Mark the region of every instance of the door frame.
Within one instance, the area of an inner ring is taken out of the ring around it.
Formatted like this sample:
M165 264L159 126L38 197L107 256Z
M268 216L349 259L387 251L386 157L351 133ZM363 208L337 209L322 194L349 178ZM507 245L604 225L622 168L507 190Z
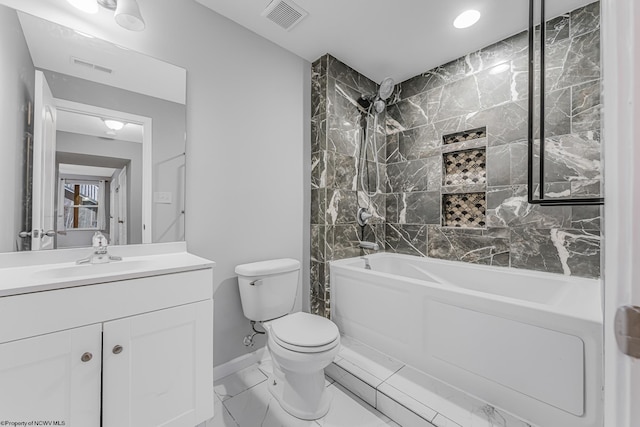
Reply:
M139 124L143 125L142 163L142 243L152 243L152 195L153 187L152 134L152 118L123 112L71 101L55 98L57 109L82 114L87 114L102 117L107 117L126 122Z
M631 403L640 399L640 364L620 352L615 339L614 320L617 308L626 305L640 305L640 227L634 218L640 210L640 172L634 166L640 163L640 139L636 136L640 129L640 86L633 81L640 72L640 44L637 39L640 28L640 8L634 4L635 0L602 0L602 37L603 87L605 88L603 133L605 166L604 170L605 202L604 211L603 280L604 314L604 369L605 375L604 426L633 427L640 421L640 409Z
M116 228L118 237L118 241L120 245L124 245L128 244L128 215L127 215L129 192L128 190L127 169L125 165L118 174L118 180L117 193L115 196L117 206L117 210L116 214L117 218L116 222L117 224ZM123 199L124 201L124 208L123 205Z
M41 70L35 70L35 82L33 130L33 158L31 172L31 231L31 250L50 250L55 248L55 236L48 234L56 230L57 220L55 213L55 208L57 201L57 186L56 178L57 174L55 161L56 145L56 130L57 110L54 98L46 77Z

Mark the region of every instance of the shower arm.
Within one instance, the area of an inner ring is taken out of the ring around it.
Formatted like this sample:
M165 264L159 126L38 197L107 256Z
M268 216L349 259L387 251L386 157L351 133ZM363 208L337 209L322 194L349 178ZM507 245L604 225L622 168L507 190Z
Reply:
M544 167L545 149L545 53L545 34L546 30L545 15L545 0L540 0L540 82L539 123L540 150L539 157L539 198L534 198L533 170L534 166L534 131L533 127L535 106L534 101L535 90L534 83L535 61L535 12L535 0L529 0L529 63L528 86L528 190L528 203L544 206L567 206L590 205L604 205L604 198L576 198L554 199L545 199L544 182L545 171Z

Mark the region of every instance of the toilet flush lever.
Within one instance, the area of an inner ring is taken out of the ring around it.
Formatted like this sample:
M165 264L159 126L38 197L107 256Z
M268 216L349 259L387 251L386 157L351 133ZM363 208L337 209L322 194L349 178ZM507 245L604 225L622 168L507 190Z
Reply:
M250 282L249 285L253 286L262 284L262 279L257 279L255 280Z

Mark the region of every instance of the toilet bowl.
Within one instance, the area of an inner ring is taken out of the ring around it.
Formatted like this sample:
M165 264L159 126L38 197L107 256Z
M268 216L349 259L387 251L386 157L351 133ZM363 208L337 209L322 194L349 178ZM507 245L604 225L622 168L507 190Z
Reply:
M324 368L332 362L340 349L340 338L337 326L327 318L294 310L296 297L299 286L299 261L291 259L279 259L240 265L236 267L243 310L245 317L254 322L261 322L267 334L267 347L273 362L273 373L269 379L269 390L283 409L291 415L306 420L313 420L323 417L328 411L333 397L325 388Z
M269 390L287 412L301 419L312 420L320 418L326 414L330 407L332 396L325 388L324 368L330 364L338 353L340 346L339 332L334 323L322 317L301 312L297 312L264 324L268 337L267 346L272 358L274 368L272 376L269 380Z

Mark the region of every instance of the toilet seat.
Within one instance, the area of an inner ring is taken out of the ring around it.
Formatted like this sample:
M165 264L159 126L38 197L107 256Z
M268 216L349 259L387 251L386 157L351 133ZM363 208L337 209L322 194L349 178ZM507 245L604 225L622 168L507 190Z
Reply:
M323 317L302 312L297 312L272 321L270 326L270 334L274 342L280 346L289 350L302 353L320 353L334 348L339 342L339 331L336 325L328 319Z

